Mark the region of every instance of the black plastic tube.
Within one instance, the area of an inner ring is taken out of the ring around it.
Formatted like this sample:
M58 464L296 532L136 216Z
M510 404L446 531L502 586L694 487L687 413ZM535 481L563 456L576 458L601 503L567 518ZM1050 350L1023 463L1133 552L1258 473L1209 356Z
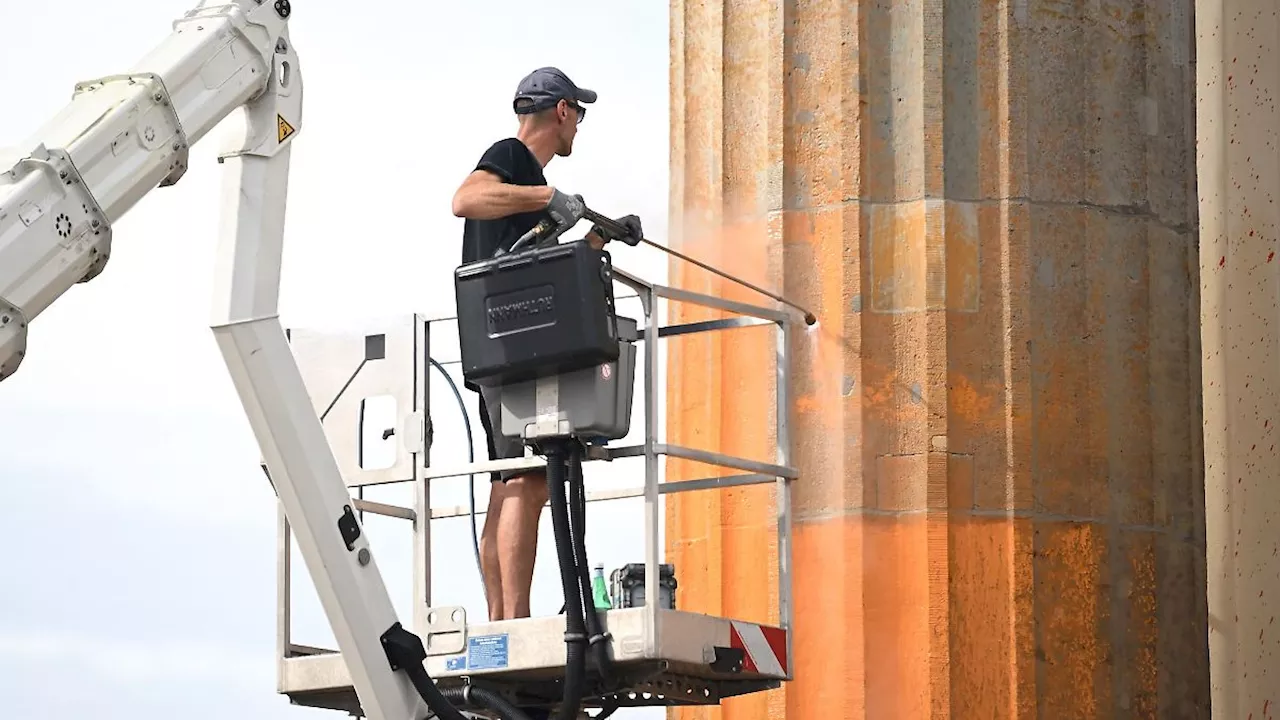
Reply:
M569 510L566 489L566 452L563 444L553 443L546 449L548 490L550 497L553 528L566 607L565 620L566 663L564 693L558 717L567 720L577 719L584 690L587 636L584 622L582 601L570 528Z
M501 694L482 687L474 686L452 687L442 689L441 693L447 700L464 707L478 707L496 712L505 720L530 720L529 716L506 700Z
M582 465L582 446L575 446L567 461L567 470L571 503L572 532L580 591L584 609L584 621L592 657L606 689L612 689L612 667L608 652L607 639L603 631L603 624L594 603L594 596L585 544L586 530L586 496Z
M467 447L469 455L469 463L475 463L475 453L472 427L470 418L460 392L453 378L439 362L428 356L429 363L441 374L448 384L453 394L462 417L467 439ZM468 475L469 485L469 502L470 526L473 545L473 552L477 571L480 576L482 587L484 587L483 568L478 547L477 510L475 492L475 473Z
M404 669L413 685L431 710L440 718L444 720L466 720L465 716L451 703L437 686L420 663L411 663Z
M589 639L596 634L599 624L594 605L594 594L591 587L590 568L585 551L585 495L579 497L583 486L580 450L576 447L570 451L566 463L571 531L577 576L578 591L583 604L584 621Z

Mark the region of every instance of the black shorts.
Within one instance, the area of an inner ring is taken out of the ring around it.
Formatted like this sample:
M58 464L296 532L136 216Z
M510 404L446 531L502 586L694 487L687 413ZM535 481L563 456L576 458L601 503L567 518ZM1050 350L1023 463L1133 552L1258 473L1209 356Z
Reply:
M501 434L501 387L480 387L480 413L482 425L485 431L490 460L520 458L525 456L525 447L522 441ZM506 481L513 477L529 473L528 469L493 471L491 475L491 481Z

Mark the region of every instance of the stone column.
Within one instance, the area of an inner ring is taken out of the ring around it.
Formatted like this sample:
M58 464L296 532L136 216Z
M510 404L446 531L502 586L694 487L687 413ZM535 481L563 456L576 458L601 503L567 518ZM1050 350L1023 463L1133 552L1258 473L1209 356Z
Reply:
M1197 3L1199 178L1201 248L1208 578L1214 717L1266 719L1275 715L1280 701L1280 627L1275 626L1280 589L1280 438L1275 426L1280 422L1280 258L1276 258L1280 211L1275 202L1280 193L1280 113L1275 105L1280 94L1280 24L1276 4L1269 0L1224 0Z
M998 1L672 0L672 242L684 251L802 301L818 312L819 327L794 337L793 458L803 474L796 486L794 681L777 693L726 701L724 712L678 711L680 718L1115 718L1208 716L1195 147L1194 24L1191 0ZM668 496L667 550L679 573L681 608L762 621L774 619L771 488ZM668 440L770 461L774 367L768 334L745 329L670 342ZM671 267L674 285L757 302L764 300L677 261ZM671 462L668 479L708 475L707 467ZM714 313L682 312L674 320L704 319Z

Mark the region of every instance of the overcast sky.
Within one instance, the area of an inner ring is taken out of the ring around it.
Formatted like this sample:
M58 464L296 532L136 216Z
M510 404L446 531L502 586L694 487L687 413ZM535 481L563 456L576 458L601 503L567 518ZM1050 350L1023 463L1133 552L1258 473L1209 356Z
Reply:
M271 719L341 718L341 714L292 708L275 690L275 504L257 464L259 453L208 327L220 174L215 159L223 126L193 151L191 169L177 187L155 190L115 227L113 254L102 276L67 293L31 326L27 358L18 373L0 385L0 470L5 492L5 558L0 610L0 691L5 717L37 720ZM640 214L650 237L666 237L668 136L668 5L650 0L444 3L358 3L312 0L296 3L292 32L306 82L305 127L294 149L281 310L286 326L308 327L412 313L453 315L452 277L462 224L449 213L451 193L489 143L514 132L510 98L520 76L541 65L556 65L601 95L581 129L574 157L551 163L548 179L608 215ZM7 2L0 14L0 145L18 145L66 103L76 82L124 71L157 44L196 0L131 0L126 11L120 3L66 0L46 5ZM465 519L438 523L434 570L439 603L465 603L475 619L485 613ZM609 567L643 559L641 505L634 500L592 506L589 554ZM368 527L402 617L409 619L407 530L393 519ZM436 464L466 461L452 396L438 379L431 384L437 427ZM295 642L333 646L333 641L301 563L296 573ZM553 614L562 602L548 522L543 524L533 612ZM665 260L647 249L614 248L617 264L660 282ZM457 480L438 490L440 505L465 503L465 484ZM617 485L638 482L637 464L608 469ZM618 718L662 717L653 711L616 714Z

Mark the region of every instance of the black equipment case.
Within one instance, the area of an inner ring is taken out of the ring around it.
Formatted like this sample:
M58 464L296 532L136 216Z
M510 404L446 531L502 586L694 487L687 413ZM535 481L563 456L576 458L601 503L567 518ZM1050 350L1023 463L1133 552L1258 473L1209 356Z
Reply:
M620 352L609 253L592 248L584 239L572 242L528 249L460 266L454 272L462 371L464 378L475 385L495 386L569 372L618 360Z

